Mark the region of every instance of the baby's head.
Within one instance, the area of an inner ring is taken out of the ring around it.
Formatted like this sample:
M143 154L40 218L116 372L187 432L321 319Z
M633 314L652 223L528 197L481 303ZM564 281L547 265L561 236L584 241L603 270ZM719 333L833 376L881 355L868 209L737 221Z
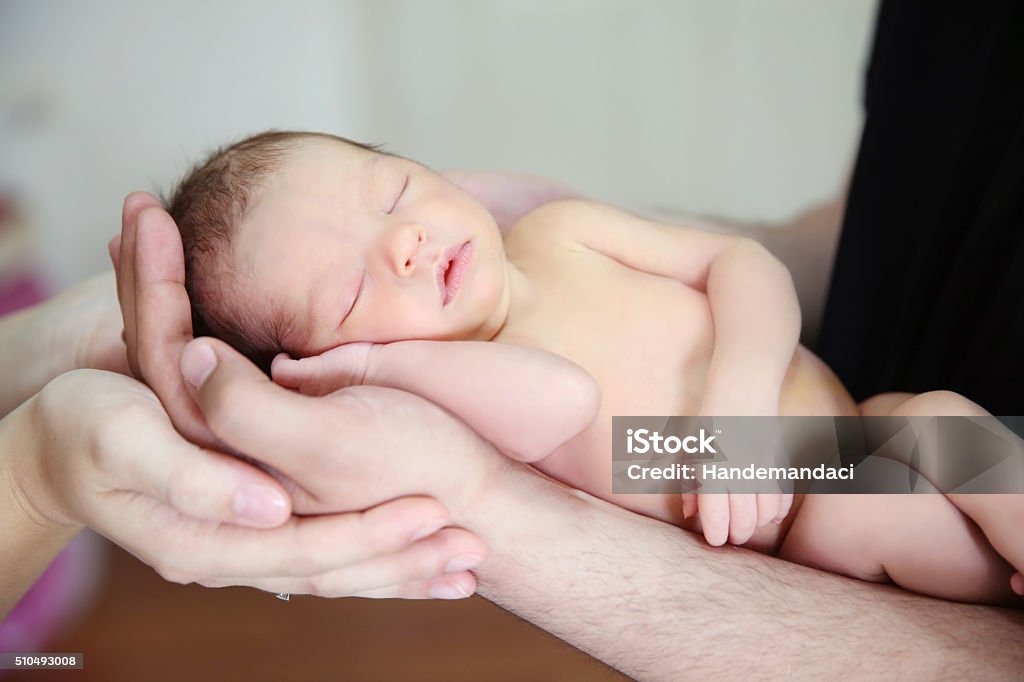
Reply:
M257 135L219 151L189 173L176 190L167 208L179 227L185 251L186 285L193 307L194 334L219 336L265 368L280 350L297 357L313 355L343 343L358 341L388 342L411 339L481 339L493 337L507 313L506 269L501 234L487 209L455 185L418 163L334 136L315 133L271 132Z

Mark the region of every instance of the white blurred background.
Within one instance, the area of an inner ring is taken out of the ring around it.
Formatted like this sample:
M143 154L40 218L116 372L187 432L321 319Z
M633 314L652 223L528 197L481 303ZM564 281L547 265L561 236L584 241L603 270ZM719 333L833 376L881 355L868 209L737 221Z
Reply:
M119 228L120 200L131 190L167 191L188 166L213 147L269 127L322 130L377 144L433 166L511 170L554 177L596 197L635 209L709 213L745 221L778 222L839 191L855 150L861 125L859 99L875 9L875 0L517 0L380 0L222 1L1 0L0 5L0 196L14 211L29 244L18 257L31 259L51 292L107 267L105 243Z

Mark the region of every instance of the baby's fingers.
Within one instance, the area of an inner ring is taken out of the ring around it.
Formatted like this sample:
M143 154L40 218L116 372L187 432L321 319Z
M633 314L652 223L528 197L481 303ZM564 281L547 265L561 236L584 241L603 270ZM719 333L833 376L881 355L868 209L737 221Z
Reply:
M698 506L697 495L693 493L684 493L681 495L682 509L682 514L684 519L688 519L695 516L698 512Z
M326 351L320 355L295 360L282 353L275 357L272 363L271 371L274 381L280 385L297 390L304 395L321 396L350 386L363 384L366 378L370 349L373 344L367 343L350 343Z
M756 494L732 494L728 495L730 520L729 543L736 545L743 545L751 538L757 527L758 515Z
M780 524L790 512L794 499L793 493L782 493L779 497L779 512L773 520L773 523Z
M773 521L779 513L780 509L780 499L781 495L778 493L759 493L757 496L757 528L764 527Z
M713 546L722 546L729 537L729 516L730 512L729 495L725 494L699 494L698 499L699 512L702 529L707 542Z
M1016 594L1024 596L1024 574L1018 572L1013 575L1010 581L1011 587Z

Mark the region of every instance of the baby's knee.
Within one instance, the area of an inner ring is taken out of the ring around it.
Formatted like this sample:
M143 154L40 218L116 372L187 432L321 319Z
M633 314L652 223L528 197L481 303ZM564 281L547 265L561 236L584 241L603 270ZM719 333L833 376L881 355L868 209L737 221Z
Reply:
M779 557L800 564L865 580L879 582L885 580L884 570L874 551L880 530L887 527L887 509L890 496L857 494L810 494L805 497L803 505L779 552Z
M920 394L905 401L893 410L892 416L991 416L984 408L963 396L951 391L939 390Z

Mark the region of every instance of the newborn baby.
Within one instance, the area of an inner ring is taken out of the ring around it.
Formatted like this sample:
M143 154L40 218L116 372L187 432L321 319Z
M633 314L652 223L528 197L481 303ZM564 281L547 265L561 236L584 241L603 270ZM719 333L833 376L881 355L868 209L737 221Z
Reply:
M645 220L610 207L582 200L553 201L523 216L504 239L488 209L456 186L418 163L326 134L273 132L258 135L217 153L183 180L168 208L181 230L196 332L219 336L261 364L283 385L316 395L363 382L417 393L453 412L510 457L526 462L561 481L636 511L704 533L711 544L740 543L807 565L951 599L990 603L1012 603L1010 560L1021 569L1024 555L1016 525L997 507L999 496L728 495L612 495L611 415L986 415L978 405L952 393L884 394L857 406L827 366L798 344L799 311L789 272L756 242Z

